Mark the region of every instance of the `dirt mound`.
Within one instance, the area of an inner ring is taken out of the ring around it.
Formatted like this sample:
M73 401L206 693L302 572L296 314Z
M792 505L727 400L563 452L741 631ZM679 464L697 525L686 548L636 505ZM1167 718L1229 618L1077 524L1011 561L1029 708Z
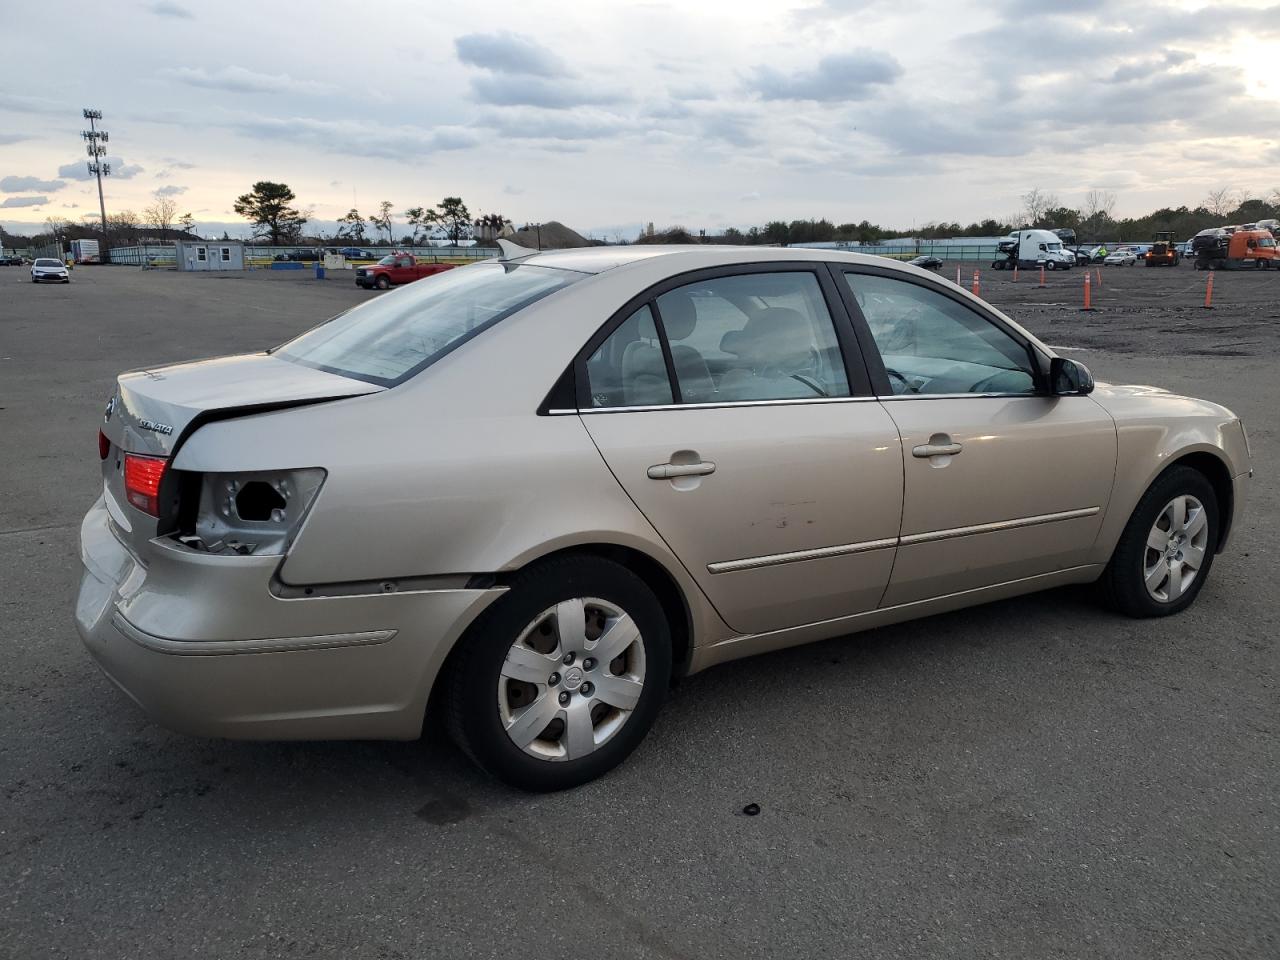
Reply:
M537 226L528 226L515 231L509 238L514 242L530 249L559 249L591 246L595 244L558 221L549 221Z

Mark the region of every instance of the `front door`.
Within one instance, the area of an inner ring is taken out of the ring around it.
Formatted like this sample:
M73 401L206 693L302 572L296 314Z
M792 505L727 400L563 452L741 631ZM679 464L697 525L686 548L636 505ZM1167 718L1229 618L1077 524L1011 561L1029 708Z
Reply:
M872 372L881 383L885 407L900 431L905 474L903 517L896 564L883 605L890 606L1053 572L1086 563L1110 499L1116 461L1116 429L1111 417L1088 396L1054 397L1039 391L1040 379L1026 341L1017 332L936 284L862 271L844 273L879 353Z
M875 608L888 582L900 520L902 460L897 429L882 405L867 395L864 369L849 338L840 336L833 315L835 289L827 276L792 265L768 272L720 273L657 293L627 316L578 368L582 420L618 481L704 591L728 624L742 633L757 633L840 617Z

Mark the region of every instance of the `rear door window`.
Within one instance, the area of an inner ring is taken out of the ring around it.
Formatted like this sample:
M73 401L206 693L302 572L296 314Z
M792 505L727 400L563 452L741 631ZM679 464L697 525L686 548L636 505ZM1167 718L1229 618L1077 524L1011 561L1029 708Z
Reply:
M669 345L681 403L738 402L851 396L835 328L817 277L809 272L789 271L722 276L681 286L658 297L655 304Z

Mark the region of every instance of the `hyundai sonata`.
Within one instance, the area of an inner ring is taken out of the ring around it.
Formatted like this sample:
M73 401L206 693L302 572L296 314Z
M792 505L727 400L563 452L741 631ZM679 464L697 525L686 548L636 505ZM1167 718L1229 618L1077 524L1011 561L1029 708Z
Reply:
M1143 386L1095 386L1084 365L1059 356L1000 312L930 272L883 259L822 250L643 246L535 253L507 244L503 258L451 271L363 303L271 350L121 374L106 406L98 440L104 490L81 526L84 571L75 615L86 646L109 678L161 723L198 735L255 738L418 738L429 701L438 700L454 738L483 769L523 789L559 789L596 777L628 756L652 724L672 680L728 660L1065 584L1098 581L1118 611L1143 618L1175 614L1194 602L1244 505L1251 462L1241 421L1220 405Z

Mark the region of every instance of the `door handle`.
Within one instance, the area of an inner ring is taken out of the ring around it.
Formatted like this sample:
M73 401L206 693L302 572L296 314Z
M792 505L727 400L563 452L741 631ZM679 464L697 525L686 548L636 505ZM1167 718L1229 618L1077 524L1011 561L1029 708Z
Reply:
M961 444L956 442L944 443L931 443L914 446L912 450L913 457L925 459L937 456L952 456L960 454L963 448Z
M673 479L682 477L710 475L716 468L715 462L705 461L689 464L679 464L667 463L651 466L647 470L647 476L652 479Z

